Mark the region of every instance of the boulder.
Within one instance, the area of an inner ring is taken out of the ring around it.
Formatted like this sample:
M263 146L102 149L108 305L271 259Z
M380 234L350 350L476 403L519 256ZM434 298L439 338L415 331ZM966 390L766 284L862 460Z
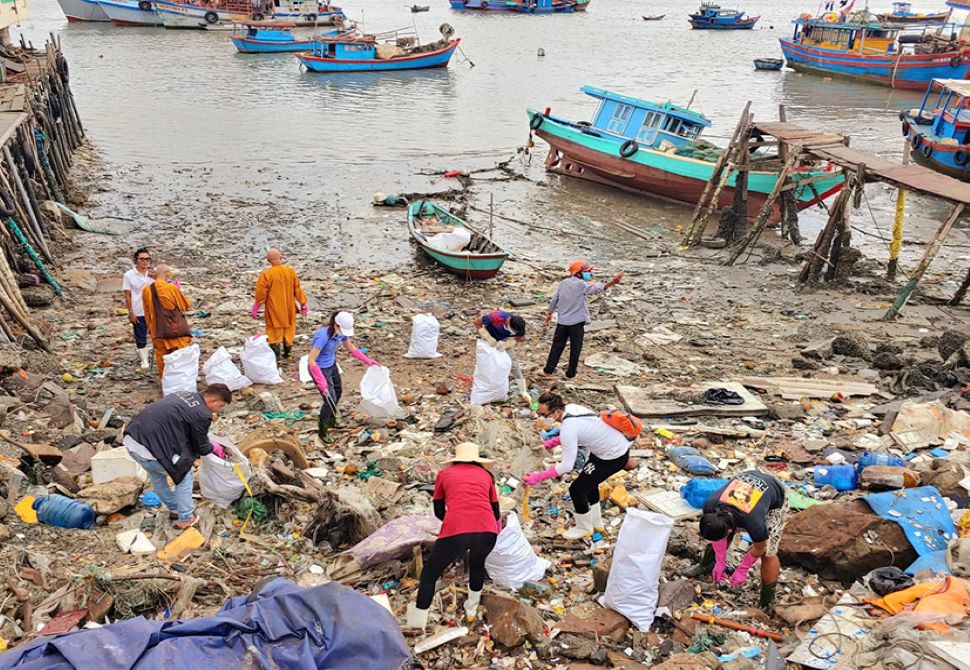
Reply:
M105 483L93 485L80 490L77 495L78 499L88 504L99 514L111 514L136 503L145 483L137 476L124 476Z
M486 593L482 600L485 610L485 616L493 639L508 648L520 647L527 639L535 643L544 637L545 624L537 610L515 598L493 593Z
M859 358L869 360L871 356L870 347L866 339L860 335L856 334L850 335L839 335L832 339L832 352L837 355L840 355L852 358Z
M783 564L800 566L826 579L838 580L847 583L859 578L876 568L891 565L904 568L914 562L918 556L899 525L881 518L861 499L848 502L835 502L813 506L791 517L785 527L779 549L779 556ZM871 533L876 539L870 544L865 537Z

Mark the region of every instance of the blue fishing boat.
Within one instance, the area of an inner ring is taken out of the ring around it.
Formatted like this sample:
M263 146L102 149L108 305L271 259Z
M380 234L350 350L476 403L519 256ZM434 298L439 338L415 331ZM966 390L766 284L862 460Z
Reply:
M418 45L415 37L398 37L399 30L377 35L340 35L332 37L322 37L315 40L310 52L295 55L307 69L314 72L354 72L423 69L446 67L460 43L460 39L451 39L455 31L449 24L441 24L442 39L426 45Z
M900 112L903 135L910 141L912 155L917 161L937 171L970 182L970 91L970 81L936 79L929 84L920 107Z
M296 24L284 22L246 22L235 25L230 39L240 53L293 53L310 51L316 37L308 37L304 39L298 39L291 33ZM343 34L338 30L333 30L322 34L318 37L333 37Z
M746 17L744 12L734 9L725 9L717 4L704 2L699 8L696 13L689 16L689 21L693 29L704 29L737 30L752 29L761 16Z
M795 21L795 28L792 38L780 38L781 47L789 67L797 71L862 80L901 89L924 90L932 79L964 79L970 74L970 49L948 35L937 35L937 29L908 28L871 21L856 21L834 11L819 17L804 14Z
M577 9L577 3L573 0L523 0L508 3L512 12L531 14L562 13L571 13Z
M948 21L951 11L939 12L930 14L913 12L911 3L907 2L894 2L892 5L892 12L877 15L877 18L884 23L894 23L934 25L939 25L944 24Z
M509 12L513 11L509 5L513 4L512 0L448 0L452 9L461 10L467 10Z
M757 59L754 59L754 66L756 70L763 71L774 71L781 70L784 64L784 60L779 58L761 58Z

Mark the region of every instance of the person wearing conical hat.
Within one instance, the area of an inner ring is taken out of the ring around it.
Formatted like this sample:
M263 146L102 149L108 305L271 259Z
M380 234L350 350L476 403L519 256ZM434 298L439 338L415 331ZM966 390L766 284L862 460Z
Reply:
M437 580L456 559L469 553L469 592L463 607L469 622L475 619L485 578L485 560L494 547L499 530L500 511L494 478L487 468L494 461L480 456L478 445L471 443L458 444L454 457L444 462L449 465L437 474L433 496L434 514L442 523L438 538L422 571L416 602L409 605L407 611L407 626L422 629L426 626Z

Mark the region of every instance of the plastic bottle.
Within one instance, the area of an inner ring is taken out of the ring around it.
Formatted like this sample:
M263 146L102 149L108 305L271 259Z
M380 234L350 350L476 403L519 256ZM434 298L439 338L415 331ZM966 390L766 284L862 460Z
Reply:
M54 494L49 496L39 497L33 502L33 508L37 514L38 522L61 528L80 529L90 529L96 517L95 511L88 505L64 496Z
M887 453L876 453L864 451L857 461L857 470L861 473L867 466L894 466L901 467L906 465L903 459Z
M696 478L691 480L680 488L680 496L691 506L700 509L712 494L728 484L730 480L724 479L708 479Z
M830 485L834 487L837 491L847 491L855 489L857 485L857 473L855 467L851 465L833 465L831 466L815 466L814 471L814 476L815 484L819 486Z

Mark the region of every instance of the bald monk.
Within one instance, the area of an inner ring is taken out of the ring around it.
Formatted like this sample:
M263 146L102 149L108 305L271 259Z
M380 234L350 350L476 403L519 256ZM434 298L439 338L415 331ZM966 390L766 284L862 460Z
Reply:
M168 265L158 265L156 269L155 282L143 289L142 296L145 312L146 325L153 340L159 377L161 378L164 367L163 357L179 349L189 346L192 342L191 332L185 319L183 312L191 306L177 286L171 283L172 271ZM156 312L155 292L162 310L174 310L168 313L168 318L163 319Z
M277 358L290 358L296 327L297 304L301 314L308 314L307 297L294 270L290 266L283 264L283 256L278 249L272 248L267 251L266 259L270 266L261 273L256 284L255 300L251 311L253 318L257 320L260 306L265 305L265 322L268 341Z

